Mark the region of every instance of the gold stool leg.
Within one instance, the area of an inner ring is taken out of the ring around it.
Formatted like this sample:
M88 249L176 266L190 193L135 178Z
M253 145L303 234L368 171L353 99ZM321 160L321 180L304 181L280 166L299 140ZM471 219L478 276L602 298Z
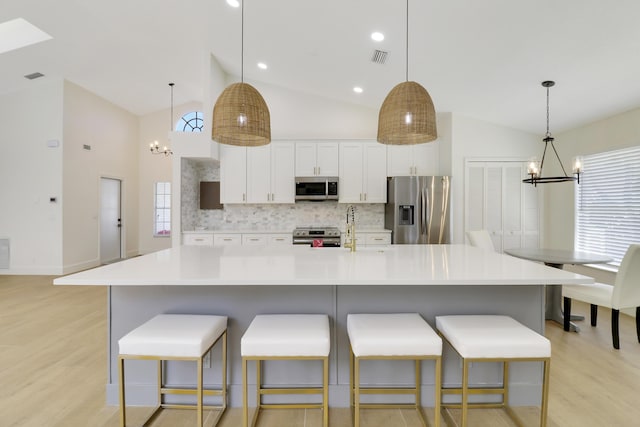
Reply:
M262 404L261 394L262 386L262 360L257 360L256 363L256 414L258 414L261 408Z
M461 427L467 427L468 409L468 364L467 360L463 359L463 366L462 389L462 406L461 423Z
M223 334L222 349L222 405L225 409L227 405L227 346L227 331L225 330Z
M203 355L197 361L197 427L203 427Z
M509 406L509 363L510 362L507 361L503 362L503 390L504 388L503 402L505 406Z
M353 393L354 397L353 396L354 402L354 427L360 427L360 362L359 358L355 358L354 363L354 389Z
M329 361L328 356L323 359L323 426L328 427L329 423L329 406L328 402L329 366Z
M121 356L118 359L119 384L120 417L120 427L125 427L126 423L126 418L125 395L124 372L124 360Z
M243 419L242 423L243 427L248 427L248 398L247 394L248 390L247 391L248 386L247 381L247 359L243 357L242 360L242 380L243 402Z
M435 361L435 379L434 384L435 392L434 415L434 427L440 427L441 423L441 361L441 357L437 357Z
M540 418L541 416L540 425L542 427L546 427L547 422L548 404L549 386L550 364L550 359L545 359L544 362L543 385L542 398L541 407L541 411Z

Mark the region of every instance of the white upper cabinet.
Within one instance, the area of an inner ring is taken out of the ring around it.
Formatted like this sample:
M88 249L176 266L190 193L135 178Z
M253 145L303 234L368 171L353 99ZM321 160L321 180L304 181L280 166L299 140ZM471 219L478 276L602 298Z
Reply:
M439 157L439 149L438 141L428 143L411 145L387 145L387 176L435 176L439 175L438 161Z
M338 154L339 150L337 142L297 142L295 145L295 176L303 177L316 176L338 176L339 170Z
M295 161L295 144L292 142L279 142L275 143L271 143L270 170L271 198L270 203L295 203L295 177L294 173Z
M221 146L221 178L221 203L294 203L295 193L294 168L294 144L290 142L274 142L264 146L250 147Z
M386 147L376 142L356 142L342 142L340 145L339 203L386 203Z
M235 204L247 202L247 168L246 147L241 147L226 145L220 145L220 199L221 203Z

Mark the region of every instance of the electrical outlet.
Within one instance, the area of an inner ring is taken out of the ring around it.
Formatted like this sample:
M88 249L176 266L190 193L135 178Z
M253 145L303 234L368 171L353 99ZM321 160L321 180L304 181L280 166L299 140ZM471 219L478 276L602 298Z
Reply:
M203 368L211 368L211 352L209 352L204 356L203 361Z

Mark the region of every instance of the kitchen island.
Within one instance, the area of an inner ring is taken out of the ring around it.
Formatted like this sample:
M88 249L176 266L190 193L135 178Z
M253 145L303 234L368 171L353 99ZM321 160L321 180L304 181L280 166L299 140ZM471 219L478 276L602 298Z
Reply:
M591 278L465 245L396 245L359 248L354 254L343 248L315 248L293 246L238 246L226 247L180 246L56 279L55 285L109 285L108 330L108 366L107 403L117 405L117 370L118 338L159 313L217 314L229 316L229 386L231 406L241 406L240 338L256 314L283 313L322 313L330 315L332 331L332 348L330 358L330 406L349 407L349 385L348 340L346 333L347 313L418 312L433 326L435 316L450 314L507 314L541 334L544 330L544 285L593 283ZM513 364L511 375L511 404L516 405L538 405L542 368L536 363ZM141 363L127 377L128 394L133 404L151 405L155 402L154 363ZM289 362L286 366L275 362L267 371L266 384L283 385L284 374L295 375L295 384L318 383L321 367L302 362ZM374 377L363 377L363 382L408 384L414 379L411 362L399 367L386 361L372 362L378 365ZM471 375L472 384L497 385L501 380L501 369L497 363L474 366ZM166 381L175 385L192 384L196 378L193 366L176 361L168 367ZM457 358L450 348L444 347L443 381L445 386L459 385L461 373ZM433 377L431 369L423 369L423 404L432 405ZM218 355L214 353L212 369L205 370L206 383L219 384Z

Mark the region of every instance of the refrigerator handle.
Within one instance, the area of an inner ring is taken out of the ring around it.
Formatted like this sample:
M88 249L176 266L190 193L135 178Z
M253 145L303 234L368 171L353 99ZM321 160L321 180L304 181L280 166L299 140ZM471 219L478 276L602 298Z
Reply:
M427 244L429 241L429 232L428 227L429 227L428 223L429 219L427 213L428 213L430 202L429 204L428 194L425 194L426 190L424 186L421 190L422 207L422 213L421 217L423 234L426 234Z

